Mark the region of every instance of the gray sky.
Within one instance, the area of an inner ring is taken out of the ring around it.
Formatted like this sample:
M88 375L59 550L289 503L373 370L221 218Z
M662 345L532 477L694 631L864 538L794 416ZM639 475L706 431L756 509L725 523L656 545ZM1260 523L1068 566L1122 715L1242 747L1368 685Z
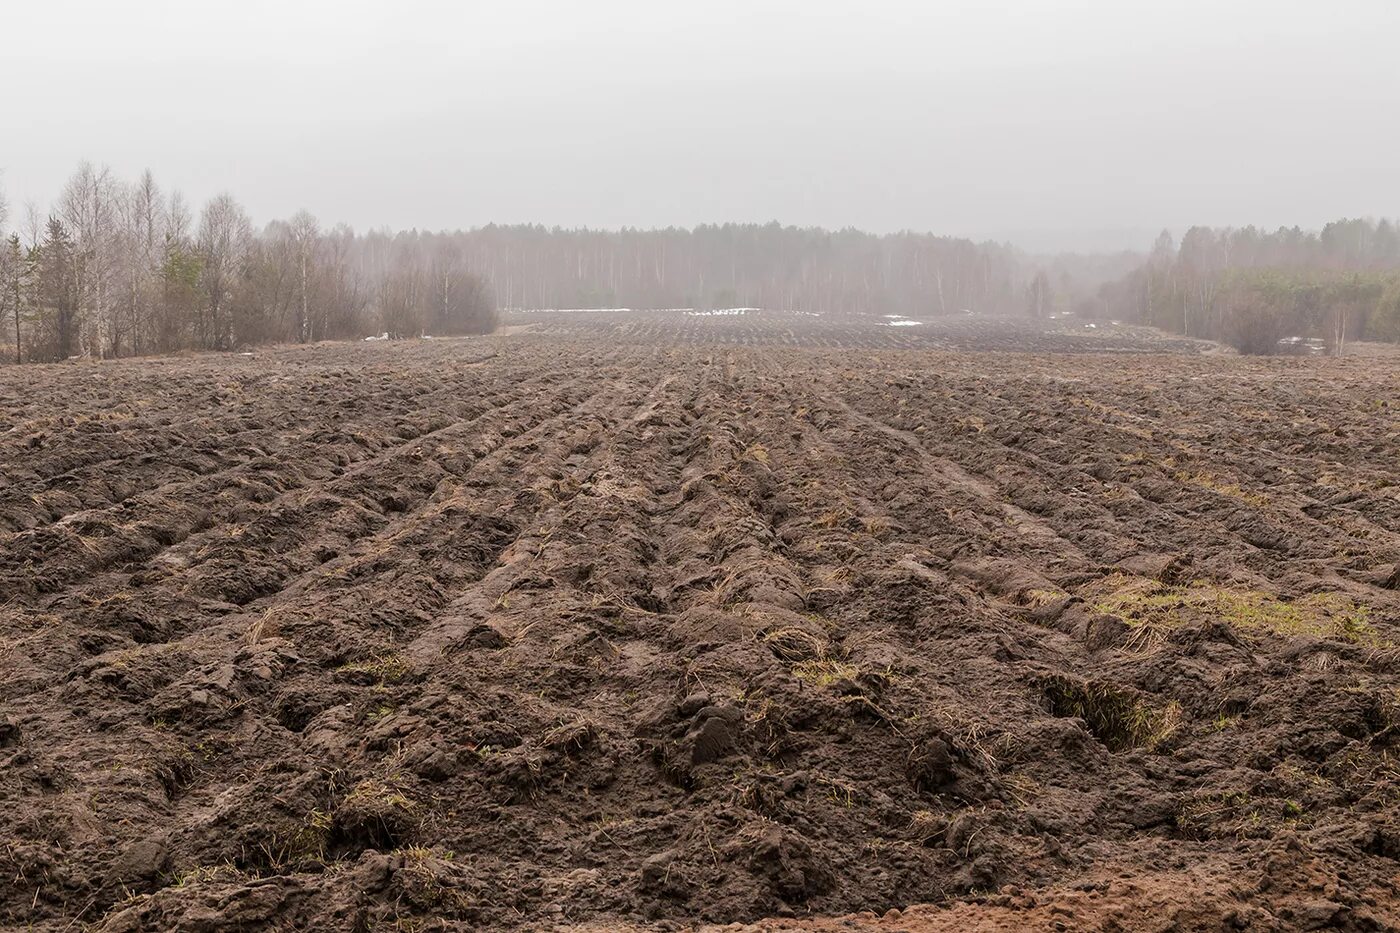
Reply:
M765 2L761 0L502 2L47 0L0 6L0 40L11 90L0 113L0 163L11 202L49 202L82 157L132 178L148 165L165 187L179 187L195 206L219 190L233 191L259 223L305 206L326 222L432 228L524 221L602 227L765 221L1008 238L1031 248L1145 246L1156 229L1200 223L1316 226L1335 217L1400 215L1400 68L1395 61L1400 5L1389 0L931 2Z

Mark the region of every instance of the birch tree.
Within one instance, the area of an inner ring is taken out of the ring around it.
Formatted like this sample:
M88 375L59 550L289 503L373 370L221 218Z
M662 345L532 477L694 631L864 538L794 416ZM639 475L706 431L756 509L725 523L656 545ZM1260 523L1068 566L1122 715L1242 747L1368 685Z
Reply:
M85 355L114 356L120 351L121 329L114 313L113 274L115 266L118 186L108 167L95 168L90 162L82 162L66 184L59 201L59 217L66 222L66 231L74 238L77 260L79 313L85 322L79 337L79 351Z
M150 319L157 291L156 284L161 266L164 229L164 207L161 192L148 168L122 200L122 254L123 304L127 319L126 326L132 354L141 354L149 341Z
M312 283L320 238L318 222L307 210L301 210L291 219L289 231L296 258L298 273L298 297L297 340L305 344L313 335L313 322L311 306Z
M201 262L200 279L206 310L201 336L206 348L227 349L234 345L236 336L231 325L228 306L239 273L247 256L252 233L250 221L240 205L231 195L224 193L213 198L202 211L199 225L198 250Z

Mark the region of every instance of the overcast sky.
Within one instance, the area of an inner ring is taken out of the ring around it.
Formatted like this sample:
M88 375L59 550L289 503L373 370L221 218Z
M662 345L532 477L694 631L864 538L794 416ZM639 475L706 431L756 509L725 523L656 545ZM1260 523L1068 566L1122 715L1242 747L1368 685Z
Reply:
M602 227L686 225L733 220L917 230L1018 241L1029 248L1144 246L1156 229L1201 223L1317 226L1335 217L1400 215L1399 3L1383 0L932 2L766 2L762 0L505 2L44 0L0 5L0 51L9 90L0 111L0 166L11 202L52 200L79 159L105 163L127 178L150 166L163 186L180 188L195 205L222 189L235 193L259 223L307 207L325 222L369 226L448 228L521 221Z

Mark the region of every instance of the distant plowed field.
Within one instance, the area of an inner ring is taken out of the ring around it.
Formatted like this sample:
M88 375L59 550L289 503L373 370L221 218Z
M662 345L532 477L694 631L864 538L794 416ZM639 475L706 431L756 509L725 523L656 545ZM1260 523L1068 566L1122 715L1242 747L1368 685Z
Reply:
M492 338L323 346L226 356L0 369L0 926L49 930L687 929L700 923L762 922L762 929L1388 929L1400 924L1400 361L1254 360L1194 352L1196 345L1125 333L1060 340L1020 329L960 337L970 353L893 347L919 328L753 329L772 338L735 341L730 320L671 341L635 315L620 326L508 321L533 332Z
M574 340L598 338L616 342L666 345L685 344L842 349L861 348L941 350L1080 352L1199 352L1211 345L1169 335L1152 329L1061 317L1041 322L983 316L966 313L915 321L901 316L857 317L752 309L701 311L671 309L658 311L600 310L511 312L502 317L507 328Z

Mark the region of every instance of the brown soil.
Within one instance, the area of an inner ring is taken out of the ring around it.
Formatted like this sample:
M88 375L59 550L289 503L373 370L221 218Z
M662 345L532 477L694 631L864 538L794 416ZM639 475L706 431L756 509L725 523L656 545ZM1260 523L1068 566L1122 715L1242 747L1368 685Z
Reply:
M989 331L989 353L891 349L886 332L855 328L844 350L749 320L678 345L635 316L608 332L562 339L548 321L512 337L266 350L254 354L5 369L0 384L0 927L47 930L681 929L737 923L745 930L1392 929L1400 925L1400 475L1400 359L1250 361L1129 333L1087 338L1068 355L1049 331Z

